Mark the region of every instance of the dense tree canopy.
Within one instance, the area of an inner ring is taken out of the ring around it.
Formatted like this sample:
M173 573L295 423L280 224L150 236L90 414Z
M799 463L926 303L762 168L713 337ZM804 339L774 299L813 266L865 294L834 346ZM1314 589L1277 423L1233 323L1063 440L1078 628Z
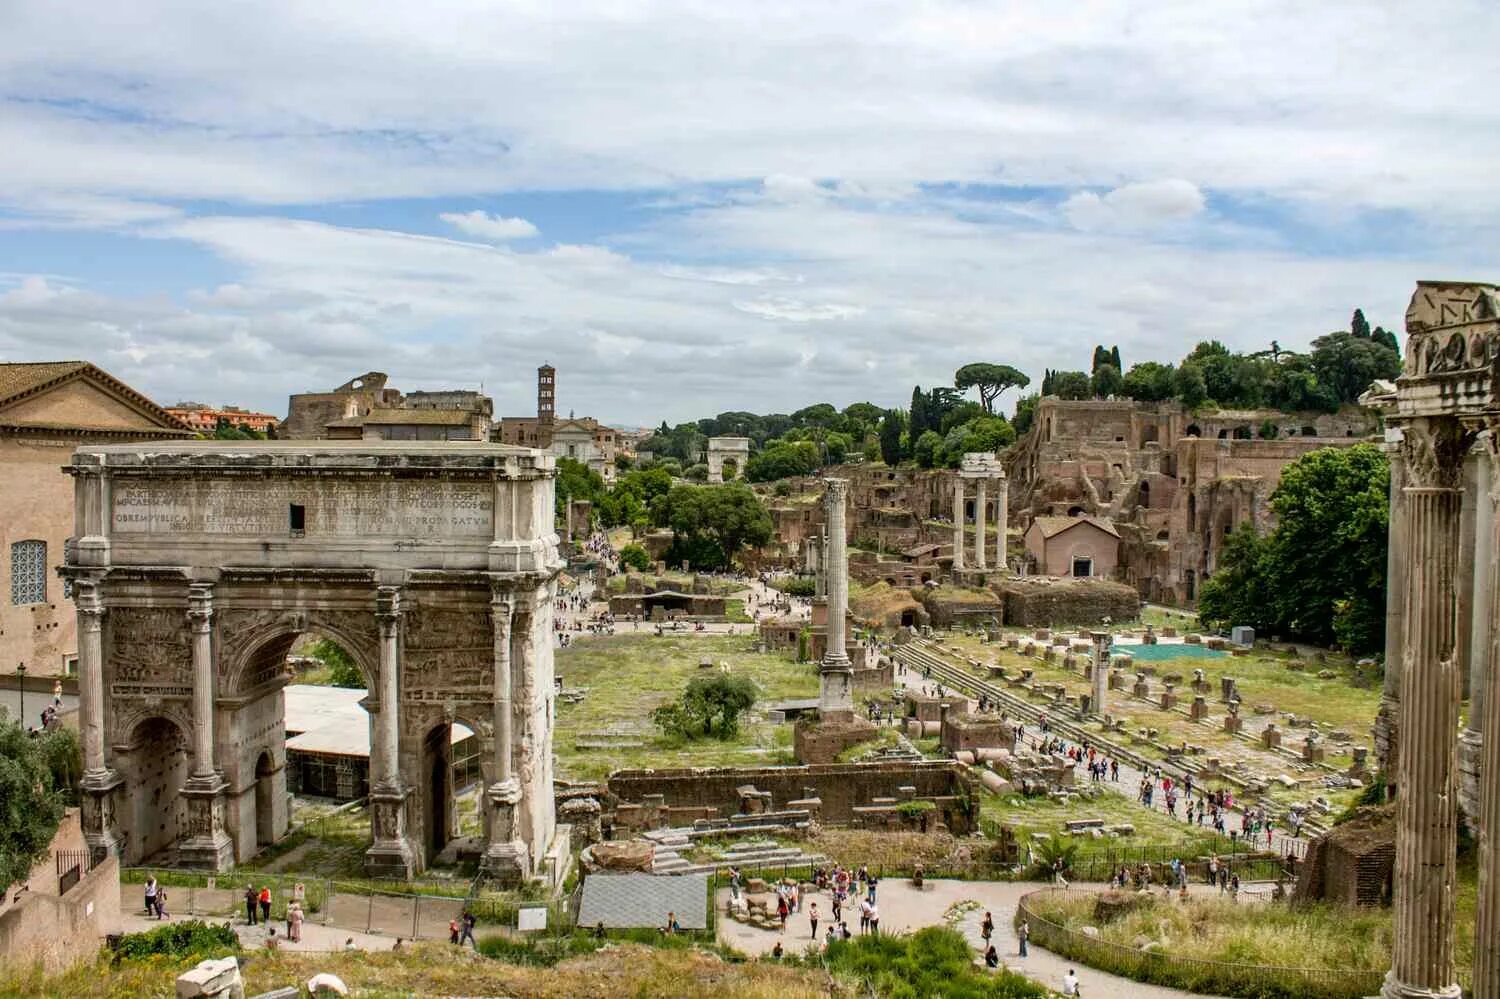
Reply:
M993 413L995 400L1007 389L1014 387L1025 388L1030 382L1029 377L1010 365L987 363L970 363L956 370L954 385L960 390L966 390L972 387L979 390L982 405L986 413Z
M1278 521L1274 533L1258 539L1248 527L1234 533L1219 553L1215 574L1203 584L1198 605L1201 617L1222 624L1251 624L1262 630L1326 645L1336 643L1354 653L1372 652L1383 646L1386 569L1389 471L1386 457L1373 445L1363 444L1348 448L1327 448L1309 453L1286 468L1270 503Z
M658 526L671 528L676 536L667 556L669 564L686 560L699 570L728 568L741 547L763 545L771 539L772 527L770 515L750 488L740 482L717 485L676 485L653 505L653 516Z
M0 891L27 878L32 867L45 858L63 815L67 788L60 786L59 776L51 760L50 741L57 738L71 739L76 752L76 737L67 732L49 732L34 738L27 735L20 724L0 719Z

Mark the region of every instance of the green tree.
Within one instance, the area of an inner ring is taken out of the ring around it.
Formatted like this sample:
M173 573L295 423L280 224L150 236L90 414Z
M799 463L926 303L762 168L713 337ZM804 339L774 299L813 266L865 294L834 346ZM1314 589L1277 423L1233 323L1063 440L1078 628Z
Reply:
M587 500L597 505L606 494L606 488L602 476L588 468L586 464L567 457L558 457L555 491L556 512L559 517L564 516L567 502L571 500Z
M1018 436L1025 434L1032 428L1036 407L1040 397L1037 393L1021 397L1018 401L1012 423L1013 428Z
M913 441L927 430L932 428L929 423L927 398L920 386L914 386L910 406L908 420L909 435Z
M892 409L886 411L880 424L879 443L881 457L885 464L891 467L897 466L903 458L902 441L905 420L901 411Z
M678 485L652 507L660 526L670 527L676 535L666 561L675 563L686 560L697 568L712 569L727 567L742 547L763 545L771 539L772 527L770 515L750 488L741 482L702 486Z
M626 568L644 572L651 568L652 562L648 552L641 544L631 543L622 547L619 558L622 566Z
M1178 400L1186 409L1193 410L1202 405L1208 397L1203 371L1198 362L1186 361L1177 368L1175 378L1175 393Z
M309 650L309 654L323 663L329 671L330 683L333 687L360 689L366 688L365 679L354 660L342 646L335 642L325 638L314 643Z
M43 748L43 739L29 737L20 724L0 720L0 890L25 880L33 866L45 859L64 812L64 789L55 786L53 772Z
M962 391L973 387L979 390L982 406L987 413L993 413L995 400L1007 389L1014 387L1025 388L1029 383L1029 377L1017 369L1009 365L976 362L964 365L955 372L955 386Z
M774 442L758 453L752 455L747 464L746 477L750 482L765 482L788 477L809 475L819 467L819 454L816 445L809 441L794 442Z
M1339 403L1353 403L1376 379L1393 379L1401 373L1400 356L1387 345L1368 337L1360 338L1351 333L1338 331L1313 340L1311 355L1312 367L1320 384L1328 388Z
M1060 371L1053 373L1052 386L1052 394L1066 400L1084 400L1092 397L1092 383L1089 374L1081 371Z
M920 468L932 468L940 460L944 439L935 430L927 430L916 440L913 446L913 457Z
M758 693L753 682L745 677L719 673L710 677L695 677L685 688L678 701L658 707L651 713L652 721L669 737L687 739L713 736L723 740L731 739L738 733L740 718L755 702Z
M1129 371L1125 373L1123 381L1123 395L1135 400L1152 402L1170 399L1174 396L1175 390L1174 379L1176 370L1172 365L1148 361L1133 365Z
M1124 395L1124 380L1119 370L1109 363L1103 363L1096 368L1091 379L1091 390L1094 398L1105 399Z
M1357 339L1371 339L1371 329L1367 320L1360 308L1356 308L1351 316L1350 333Z
M1218 554L1216 572L1201 585L1198 601L1198 612L1201 619L1221 627L1247 625L1260 629L1274 628L1276 623L1270 616L1271 607L1270 596L1267 592L1268 574L1264 559L1267 545L1256 533L1252 525L1247 524L1230 533L1224 540Z

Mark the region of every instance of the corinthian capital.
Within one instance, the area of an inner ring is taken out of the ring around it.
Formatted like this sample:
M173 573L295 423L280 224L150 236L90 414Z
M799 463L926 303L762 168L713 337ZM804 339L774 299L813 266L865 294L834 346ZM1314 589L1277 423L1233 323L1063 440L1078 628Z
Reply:
M1405 463L1407 488L1424 489L1461 489L1465 457L1475 440L1474 432L1465 428L1458 418L1437 416L1416 418L1402 423L1401 455Z

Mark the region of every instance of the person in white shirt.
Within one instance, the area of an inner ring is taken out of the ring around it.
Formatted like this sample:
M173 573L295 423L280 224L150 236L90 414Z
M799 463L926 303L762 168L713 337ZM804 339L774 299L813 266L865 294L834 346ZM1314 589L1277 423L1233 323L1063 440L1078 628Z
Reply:
M1064 975L1062 992L1063 996L1076 997L1080 996L1079 987L1079 981L1072 968Z

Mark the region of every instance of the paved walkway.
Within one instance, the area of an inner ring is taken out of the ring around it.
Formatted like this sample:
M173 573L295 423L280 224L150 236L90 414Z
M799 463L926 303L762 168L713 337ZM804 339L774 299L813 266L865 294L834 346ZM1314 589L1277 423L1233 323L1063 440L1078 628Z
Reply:
M279 949L298 952L332 952L346 949L346 942L352 941L355 949L367 951L391 950L396 938L392 936L366 933L308 922L303 922L301 942L293 942L285 938L285 921L277 920L271 924L275 927ZM173 917L161 922L137 912L123 913L119 923L109 931L130 933L148 931L170 922L191 918L213 923L231 922L244 947L253 950L264 946L268 937L266 924L248 925L241 919L230 920L222 917L202 916Z
M1053 989L1061 989L1064 974L1071 968L1078 975L1083 996L1129 999L1207 999L1193 992L1140 983L1078 964L1031 944L1028 957L1021 958L1012 923L1018 903L1023 895L1047 887L1036 882L994 882L927 880L920 891L907 880L887 879L879 884L878 901L882 932L910 931L943 923L944 914L955 904L972 899L981 907L965 914L955 926L975 949L976 960L982 952L981 925L985 911L990 911L995 925L994 943L1004 965ZM722 915L729 896L728 888L718 892L719 917L717 923L719 940L753 956L769 953L779 938L785 950L794 952L809 944L809 905L815 901L825 921L830 914L830 898L823 892L807 897L803 911L789 918L785 935L743 924ZM1212 894L1206 885L1189 889L1195 894ZM852 919L846 909L844 921L858 925L857 909Z

